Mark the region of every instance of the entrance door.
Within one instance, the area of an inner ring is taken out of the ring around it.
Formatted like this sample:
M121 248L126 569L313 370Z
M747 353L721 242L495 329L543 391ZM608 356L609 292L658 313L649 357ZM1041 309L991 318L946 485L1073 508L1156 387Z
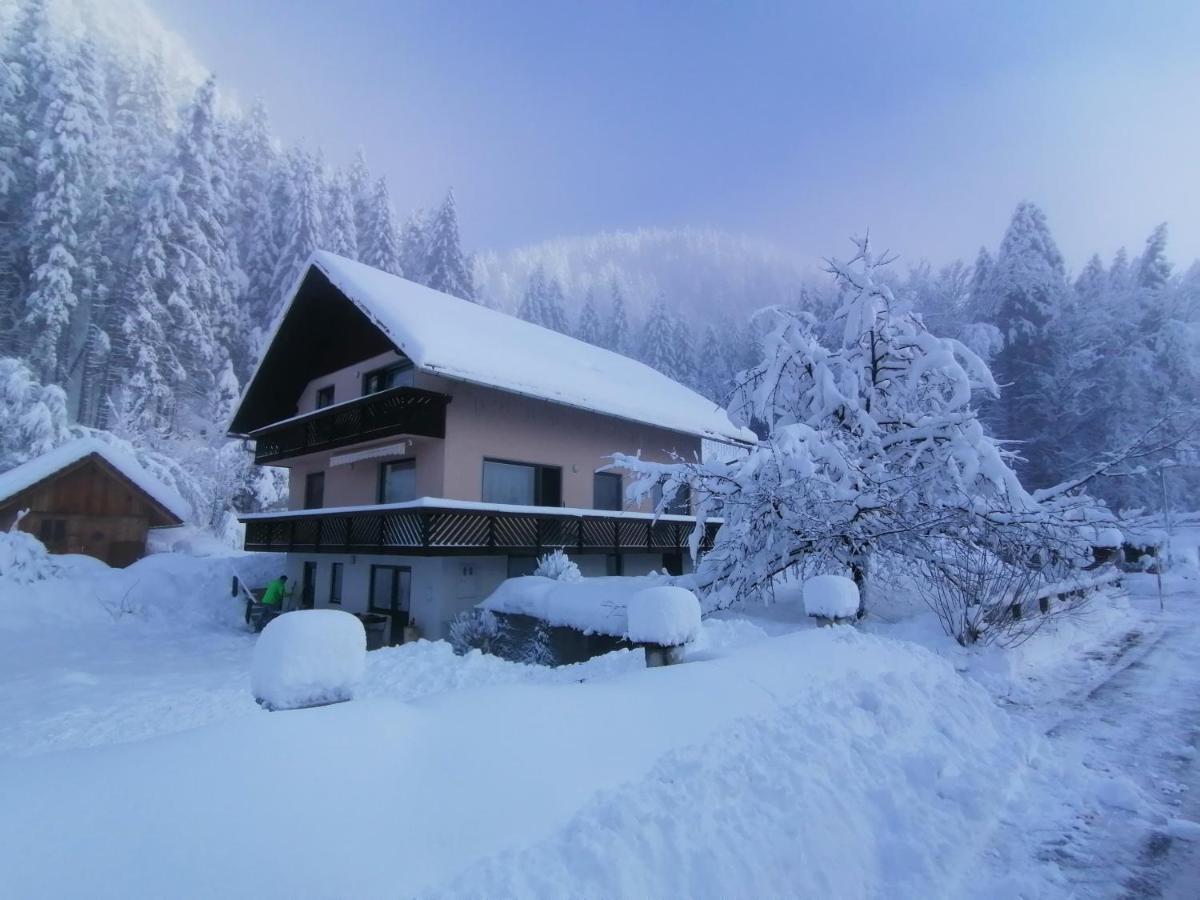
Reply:
M315 605L315 588L317 573L317 562L307 561L303 563L300 603L300 609L312 609Z
M390 620L390 644L395 645L403 643L403 630L409 623L411 584L411 571L410 567L373 565L371 571L370 604L371 611L388 616Z

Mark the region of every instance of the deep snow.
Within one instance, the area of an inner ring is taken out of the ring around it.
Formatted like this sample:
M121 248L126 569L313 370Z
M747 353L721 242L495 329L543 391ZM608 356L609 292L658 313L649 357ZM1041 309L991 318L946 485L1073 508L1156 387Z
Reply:
M71 582L37 584L32 595L0 585L0 867L13 896L564 896L1108 897L1151 883L1184 898L1197 895L1188 857L1196 782L1198 584L1175 579L1165 618L1143 578L1129 603L1112 595L1084 619L1059 623L1013 651L958 649L904 594L880 600L862 629L815 629L794 585L781 588L777 605L709 617L686 652L687 664L647 671L639 652L625 651L559 670L520 665L427 642L368 653L366 671L352 703L269 714L256 708L249 688L254 636L238 629L241 609L227 595L229 566L256 563L269 575L276 561L159 556L120 572L84 565Z

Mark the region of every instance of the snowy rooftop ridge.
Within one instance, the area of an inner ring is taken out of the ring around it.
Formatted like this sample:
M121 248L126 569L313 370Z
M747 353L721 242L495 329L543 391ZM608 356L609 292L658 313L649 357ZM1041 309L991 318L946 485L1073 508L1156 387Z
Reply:
M138 487L175 517L183 521L189 518L191 512L187 503L177 492L154 477L131 455L111 445L90 437L83 437L69 442L16 467L0 474L0 502L12 497L92 454L96 454Z
M720 406L642 363L492 309L442 293L326 251L316 251L305 270L314 265L384 333L422 371L722 442L754 443L754 433L734 425Z

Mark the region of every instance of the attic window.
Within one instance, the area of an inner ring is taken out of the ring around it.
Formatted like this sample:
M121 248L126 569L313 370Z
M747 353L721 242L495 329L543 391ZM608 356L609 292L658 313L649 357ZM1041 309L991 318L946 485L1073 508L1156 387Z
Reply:
M414 385L413 366L408 361L394 364L367 372L363 377L363 395L365 396L396 387L406 386L410 387Z

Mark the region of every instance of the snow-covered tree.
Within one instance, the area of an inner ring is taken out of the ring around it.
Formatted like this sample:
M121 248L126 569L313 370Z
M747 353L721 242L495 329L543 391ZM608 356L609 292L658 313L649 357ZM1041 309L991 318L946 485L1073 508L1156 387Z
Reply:
M677 355L675 345L676 336L675 322L664 301L660 298L651 309L642 331L638 357L649 366L669 376L673 374L677 361Z
M557 279L547 276L544 268L538 267L531 274L518 313L522 319L562 333L569 333L564 304L563 293Z
M407 219L401 231L400 240L400 265L405 278L422 284L427 268L427 223L422 211L416 210Z
M44 385L38 381L34 372L23 361L8 357L0 357L0 471L4 471L51 450L73 437L67 409L67 399L64 391L56 385Z
M985 363L957 340L934 337L888 287L881 271L889 260L874 255L867 239L858 239L853 259L828 263L843 301L834 318L837 344L827 348L817 338L811 317L779 310L776 325L764 339L765 359L742 376L729 413L736 422L763 430L765 439L729 461L658 464L618 455L616 463L639 473L632 492L646 497L659 485L664 507L685 484L701 522L716 515L725 519L714 548L701 559L698 571L712 605L763 595L776 575L802 563L847 569L865 590L871 555L882 552L923 559L940 540L970 540L1023 547L1032 559L1040 547L1043 561L1072 559L1084 549L1062 513L1044 508L1023 489L1003 448L986 433L971 399L976 392L997 393L996 385ZM701 523L693 534L693 553L704 530Z
M598 346L601 346L601 325L595 305L593 292L589 290L579 314L575 331L575 336L584 342Z
M358 255L358 244L353 199L347 176L339 170L334 172L329 181L325 195L325 209L323 215L326 231L324 248L355 260Z
M288 161L294 193L285 226L288 241L279 257L273 281L273 292L279 305L284 301L304 266L314 252L321 247L325 226L322 207L322 178L317 157L299 148L289 154Z
M441 206L433 215L425 232L425 249L426 253L424 273L421 281L433 289L471 301L475 301L475 289L470 265L461 250L454 190L450 188Z
M629 344L629 327L624 297L619 285L615 279L610 283L611 307L610 314L605 331L604 346L617 353L628 354L630 349Z
M376 182L365 212L364 226L358 230L360 261L394 275L403 275L400 259L399 240L395 225L394 215L385 178L380 177Z

